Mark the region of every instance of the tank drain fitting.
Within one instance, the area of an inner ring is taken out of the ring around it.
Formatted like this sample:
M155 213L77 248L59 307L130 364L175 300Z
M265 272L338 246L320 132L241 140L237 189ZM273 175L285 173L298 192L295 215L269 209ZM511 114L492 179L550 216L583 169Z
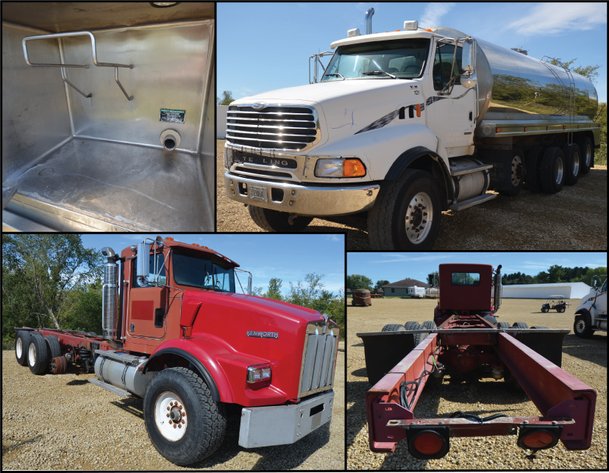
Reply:
M177 148L180 144L181 140L180 134L176 130L170 129L166 129L161 133L160 137L160 141L166 151L172 151Z

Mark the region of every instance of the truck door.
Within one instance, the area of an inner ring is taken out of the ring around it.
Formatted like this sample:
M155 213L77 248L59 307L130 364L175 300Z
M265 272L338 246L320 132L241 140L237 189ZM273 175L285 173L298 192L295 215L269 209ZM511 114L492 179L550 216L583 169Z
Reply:
M148 275L148 283L138 282L134 272L131 283L131 289L128 302L128 319L127 330L129 335L134 337L155 338L163 338L166 332L167 292L165 285L166 270L161 253L154 256L150 254L150 268L151 274ZM137 263L135 259L132 267L136 267ZM157 267L157 274L152 274Z
M433 92L426 97L425 110L427 126L432 130L438 138L438 151L445 150L448 157L473 154L473 142L475 123L477 115L476 105L477 88L468 89L460 84L460 79L462 48L457 46L456 68L451 79L451 69L455 45L438 41L435 50L432 72L432 88L426 88Z

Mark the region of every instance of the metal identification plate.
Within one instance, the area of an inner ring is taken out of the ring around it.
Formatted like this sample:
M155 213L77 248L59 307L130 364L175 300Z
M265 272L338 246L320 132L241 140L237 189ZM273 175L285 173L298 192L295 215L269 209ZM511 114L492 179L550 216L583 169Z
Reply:
M164 122L175 123L184 123L185 119L185 110L171 109L160 109L160 121Z

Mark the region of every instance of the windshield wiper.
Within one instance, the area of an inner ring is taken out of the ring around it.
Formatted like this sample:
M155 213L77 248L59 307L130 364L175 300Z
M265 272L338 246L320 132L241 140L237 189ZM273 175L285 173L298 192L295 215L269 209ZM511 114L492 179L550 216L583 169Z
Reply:
M373 70L371 71L363 72L362 75L371 75L369 76L378 75L385 75L390 77L394 79L397 79L397 76L382 70Z
M344 80L345 80L345 77L341 74L337 72L335 73L328 73L324 74L324 76L331 77L339 77Z

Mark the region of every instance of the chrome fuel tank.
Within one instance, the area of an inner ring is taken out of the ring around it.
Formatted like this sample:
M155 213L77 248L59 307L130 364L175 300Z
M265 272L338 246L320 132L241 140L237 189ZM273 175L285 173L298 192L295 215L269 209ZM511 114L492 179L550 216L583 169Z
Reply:
M539 118L539 115L586 118L592 119L596 113L598 101L596 90L589 79L574 73L569 73L561 68L509 49L503 48L482 40L478 40L476 67L478 78L479 106L479 121L486 118L501 119L514 119Z

